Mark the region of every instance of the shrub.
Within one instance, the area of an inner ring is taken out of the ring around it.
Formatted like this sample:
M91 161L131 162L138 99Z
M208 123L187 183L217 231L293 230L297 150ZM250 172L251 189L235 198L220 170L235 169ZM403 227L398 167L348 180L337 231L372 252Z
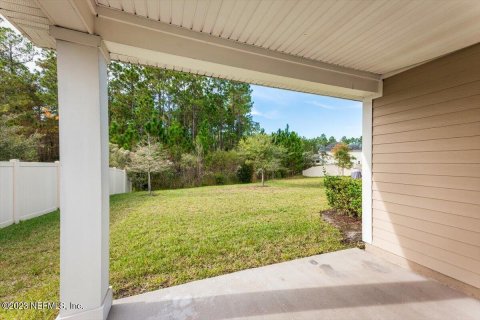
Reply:
M224 174L220 173L217 173L214 175L215 179L215 184L218 185L225 185L227 182L227 178Z
M254 174L254 169L252 164L247 164L245 163L241 165L237 172L237 176L239 181L242 183L248 183L252 182L253 172Z
M332 176L325 176L324 183L327 199L330 206L350 216L361 217L362 211L362 184L361 180L348 177Z

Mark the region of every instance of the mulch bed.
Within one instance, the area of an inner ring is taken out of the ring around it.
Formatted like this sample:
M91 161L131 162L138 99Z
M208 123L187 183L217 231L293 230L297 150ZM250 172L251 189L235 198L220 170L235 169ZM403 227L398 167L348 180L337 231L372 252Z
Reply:
M357 218L348 216L341 213L333 209L320 212L323 220L333 225L341 231L343 236L343 242L349 245L354 246L361 248L364 248L364 244L362 241L362 223L361 218Z

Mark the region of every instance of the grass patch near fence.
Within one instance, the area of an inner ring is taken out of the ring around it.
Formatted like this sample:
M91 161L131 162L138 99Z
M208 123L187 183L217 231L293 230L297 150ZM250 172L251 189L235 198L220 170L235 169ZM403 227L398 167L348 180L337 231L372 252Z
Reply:
M112 196L111 201L110 253L110 283L113 287L115 298L122 297L232 272L307 256L343 249L342 237L339 231L321 219L319 212L328 208L321 178L274 180L263 188L256 184L219 186L185 189L156 191L154 197L142 192ZM0 230L0 301L58 301L59 271L59 213L55 212ZM52 310L7 312L0 310L0 318L43 319L53 319L57 311Z
M51 213L4 228L0 230L0 302L58 301L59 279L59 210ZM53 319L57 310L5 310L0 307L0 319Z

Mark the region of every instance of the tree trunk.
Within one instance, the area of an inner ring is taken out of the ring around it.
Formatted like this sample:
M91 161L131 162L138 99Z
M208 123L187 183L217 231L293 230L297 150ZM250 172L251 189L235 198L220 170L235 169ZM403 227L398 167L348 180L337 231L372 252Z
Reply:
M196 131L195 114L195 106L192 106L192 141L196 142L195 141L196 135Z
M151 174L150 165L149 163L147 172L148 174L148 187L149 195L152 195L151 186ZM147 132L148 151L148 154L150 158L151 156L151 145L150 136Z
M148 187L149 195L152 195L151 184L151 173L149 169L148 172Z
M264 181L264 171L262 168L261 173L262 187L265 186Z

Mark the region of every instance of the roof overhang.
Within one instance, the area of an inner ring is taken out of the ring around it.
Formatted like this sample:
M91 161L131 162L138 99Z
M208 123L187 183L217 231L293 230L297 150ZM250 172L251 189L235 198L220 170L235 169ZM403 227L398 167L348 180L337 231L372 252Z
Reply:
M200 33L114 10L101 7L98 11L95 27L96 33L101 36L113 59L174 69L269 86L356 99L378 92L380 76L372 73L359 71L301 58L227 40Z
M37 45L54 48L56 39L100 46L112 59L133 63L154 66L262 85L293 90L358 100L379 92L381 86L380 75L351 69L302 58L232 41L193 31L105 7L97 6L93 1L72 0L66 1L38 1L38 8L33 7L36 2L31 2L30 13L38 17L47 26L33 25L25 26L29 14L21 11L22 19L18 19L20 7L8 1L2 0L0 4L1 11L8 20ZM31 32L34 27L36 32Z
M175 26L174 2L169 2L171 16L164 17L166 1L152 2L142 8L139 2L104 0L0 0L0 11L9 21L38 46L55 48L56 39L100 46L108 58L128 62L156 66L216 77L293 90L359 100L381 94L383 77L422 63L435 57L461 48L479 41L478 32L473 32L480 24L475 19L480 11L467 0L465 6L440 4L430 19L432 23L443 17L446 10L457 10L459 16L453 20L465 27L442 40L430 37L436 46L425 44L418 54L412 51L412 57L403 55L398 63L385 63L375 69L389 72L375 72L358 70L373 64L373 60L363 64L361 59L354 63L342 65L328 63L319 58L313 59L286 51L272 50L273 46L261 46L233 37L235 30L231 33L232 39L212 29L195 30L193 18L187 23L185 18ZM342 1L329 4L352 14L364 15L373 21L353 22L352 27L358 26L358 32L372 24L384 14L403 9L396 1L383 5L362 3L363 9L355 14L352 2ZM234 2L206 3L199 1L195 7L204 6L205 13L204 24L227 26L228 18L222 8L230 6L230 18L236 7L246 5ZM339 61L348 60L355 51L345 51L349 43L337 41ZM300 12L308 12L308 7L299 8L304 4L294 5L290 2L282 1L284 6L288 5L300 18ZM408 38L397 32L391 34L405 42L405 48L413 47ZM264 36L266 31L256 31L261 29L260 23L257 28L249 26L250 32L257 33L256 38ZM405 11L417 7L424 10L429 8L414 2L405 7ZM217 15L207 15L208 6L219 7ZM184 15L193 10L191 2L185 1L184 6ZM321 46L324 42L309 44L302 40L305 46L304 53L310 47ZM238 29L245 15L239 13L238 21L231 25ZM379 35L379 43L388 45L390 41ZM261 8L266 0L251 0ZM149 10L157 10L158 18L153 18ZM277 35L277 48L281 47L282 38ZM335 40L329 36L328 42L332 48ZM270 13L280 23L284 22L274 13ZM152 4L158 5L158 9L147 8ZM391 57L395 51L384 53ZM343 26L338 22L339 33ZM366 56L366 50L358 56ZM355 30L344 30L354 34ZM377 62L381 54L380 49L378 53ZM190 22L191 28L184 27ZM427 29L426 33L435 32ZM455 36L455 42L450 40ZM251 10L250 15L256 14Z

